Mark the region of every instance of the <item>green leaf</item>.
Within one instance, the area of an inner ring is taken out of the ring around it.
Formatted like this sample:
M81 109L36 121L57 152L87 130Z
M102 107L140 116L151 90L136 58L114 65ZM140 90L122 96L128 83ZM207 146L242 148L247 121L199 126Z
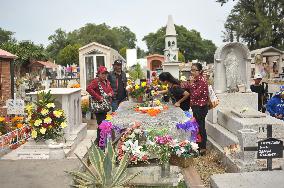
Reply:
M111 185L112 181L112 161L111 161L109 153L107 153L104 159L104 163L103 164L104 168L105 184L107 186Z
M104 173L103 170L102 166L103 162L103 159L102 159L97 147L93 145L90 149L89 154L89 159L91 163L94 168L95 172L98 176L99 182L102 183L103 179L102 177Z
M83 179L84 181L93 182L95 185L95 183L97 179L96 177L89 174L76 171L72 171L70 172L66 172L69 174L75 177Z
M118 182L121 177L126 171L127 166L129 162L129 154L127 153L123 156L122 160L121 160L116 172L115 173L113 177L113 184L111 185L115 185Z

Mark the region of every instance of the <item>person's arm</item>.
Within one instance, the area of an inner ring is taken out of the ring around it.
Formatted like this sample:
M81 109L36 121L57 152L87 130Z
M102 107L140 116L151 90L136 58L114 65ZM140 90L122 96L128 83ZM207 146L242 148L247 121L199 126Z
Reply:
M181 103L185 101L189 96L190 94L186 91L184 91L183 96L180 100L175 103L175 106L179 107Z
M164 94L168 93L168 90L164 90L160 91L157 91L157 94Z
M94 79L87 87L86 90L95 100L101 101L103 99L102 96L101 96L93 89L98 88L98 84L97 80Z

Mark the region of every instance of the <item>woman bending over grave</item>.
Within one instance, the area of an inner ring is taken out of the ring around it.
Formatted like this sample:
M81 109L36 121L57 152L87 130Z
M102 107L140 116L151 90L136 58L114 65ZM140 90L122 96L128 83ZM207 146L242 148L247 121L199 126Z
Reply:
M189 91L190 95L190 104L193 114L193 116L196 120L199 125L199 129L201 137L201 141L199 144L200 152L202 156L206 153L206 149L207 135L205 127L205 118L208 112L208 105L209 97L208 84L206 80L207 79L203 77L203 73L202 66L200 63L194 63L191 68L191 75L189 79L189 83L187 85L187 90Z
M189 97L189 93L183 89L182 89L180 85L180 81L175 78L168 72L164 72L159 75L159 79L163 84L167 84L169 86L167 90L159 91L158 90L157 94L164 94L169 93L173 103L176 107L180 107L183 111L188 111L190 107L187 99Z

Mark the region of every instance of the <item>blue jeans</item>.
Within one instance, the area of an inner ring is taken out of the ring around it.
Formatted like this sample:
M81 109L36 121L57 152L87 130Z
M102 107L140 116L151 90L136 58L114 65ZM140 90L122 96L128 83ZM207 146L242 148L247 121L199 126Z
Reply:
M116 100L113 99L111 103L112 111L113 112L115 112L118 108L119 104L124 101L128 99L126 98L125 98L121 100L115 99Z

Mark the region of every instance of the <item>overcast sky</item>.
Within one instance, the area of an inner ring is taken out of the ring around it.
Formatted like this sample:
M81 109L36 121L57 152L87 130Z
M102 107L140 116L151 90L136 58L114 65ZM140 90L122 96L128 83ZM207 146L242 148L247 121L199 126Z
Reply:
M33 41L37 44L44 44L45 46L49 43L48 36L52 35L56 29L61 28L67 32L72 31L81 27L88 23L100 24L104 22L111 27L118 26L127 26L131 31L135 33L138 41L136 44L146 50L146 45L141 39L150 32L154 32L161 27L166 25L168 15L171 14L176 25L183 25L189 29L194 29L200 32L202 37L213 41L218 47L222 42L222 34L223 26L227 16L235 3L233 2L227 3L222 7L213 0L0 0L0 27L6 30L14 31L17 40L29 40Z

